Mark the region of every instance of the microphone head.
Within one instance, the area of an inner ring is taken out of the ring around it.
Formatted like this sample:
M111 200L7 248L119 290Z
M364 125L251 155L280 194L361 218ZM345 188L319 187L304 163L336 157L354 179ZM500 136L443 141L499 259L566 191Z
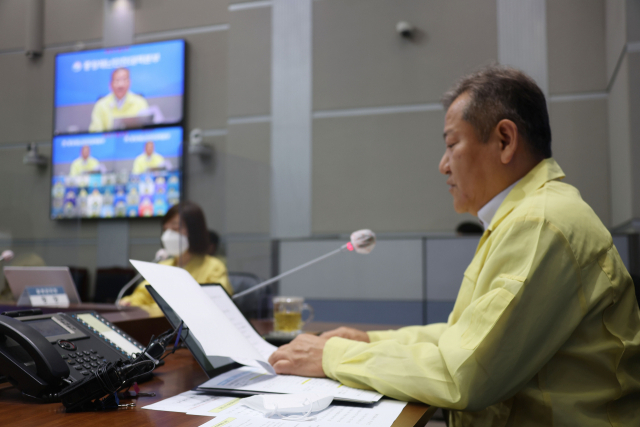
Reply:
M350 250L354 250L358 253L363 254L367 254L371 252L375 246L376 242L376 236L374 232L368 229L364 229L353 232L350 237L350 243L346 246Z
M9 261L13 259L14 257L14 252L10 250L4 250L0 255L0 260Z
M166 249L162 248L156 252L153 262L159 262L167 259L171 257L170 256Z

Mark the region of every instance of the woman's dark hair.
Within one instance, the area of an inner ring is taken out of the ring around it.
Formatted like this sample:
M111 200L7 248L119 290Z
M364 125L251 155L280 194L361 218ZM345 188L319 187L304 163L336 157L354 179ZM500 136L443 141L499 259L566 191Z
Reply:
M462 93L469 93L470 101L462 118L473 126L482 142L487 142L491 133L501 120L508 119L515 123L519 133L527 143L532 153L543 158L551 158L551 133L545 96L533 79L517 69L498 65L491 65L463 77L451 90L444 94L442 101L446 111Z
M181 222L185 225L187 231L187 235L189 242L189 252L202 255L207 254L209 247L209 236L205 217L203 211L197 204L187 201L175 205L170 208L162 219L162 227L174 217L179 214Z

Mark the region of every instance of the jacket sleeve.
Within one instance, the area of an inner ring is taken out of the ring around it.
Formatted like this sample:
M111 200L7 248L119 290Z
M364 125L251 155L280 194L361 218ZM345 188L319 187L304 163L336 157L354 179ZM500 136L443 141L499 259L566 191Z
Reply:
M447 328L447 323L436 323L424 326L412 326L401 328L397 330L377 331L371 331L367 333L371 342L386 340L393 340L401 344L428 343L437 344L442 334Z
M323 351L323 368L326 375L349 386L374 389L388 396L407 401L419 401L451 409L476 411L506 399L523 387L559 349L579 323L586 311L578 263L565 237L554 227L541 219L529 217L504 224L493 233L503 232L495 236L476 281L464 294L462 289L458 298L469 302L455 322L450 322L436 342L418 328L410 328L388 336L401 337L397 340L380 339L370 343L355 342L339 338L330 338Z

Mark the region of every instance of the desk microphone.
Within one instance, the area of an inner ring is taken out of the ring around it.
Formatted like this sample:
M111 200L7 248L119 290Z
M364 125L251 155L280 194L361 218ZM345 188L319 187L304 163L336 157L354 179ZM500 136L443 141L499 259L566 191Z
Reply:
M376 242L376 237L374 232L368 229L364 229L353 232L350 237L350 241L339 248L319 257L294 268L243 291L237 294L233 295L232 299L236 299L253 292L295 272L338 253L346 250L351 252L354 251L361 254L367 254L371 252L375 246Z
M129 288L132 286L142 277L140 273L137 273L134 277L122 287L116 299L115 304L116 306L120 306L120 302L122 298ZM169 254L164 248L160 248L156 253L154 258L152 262L157 263L166 259L170 258Z
M10 250L4 250L0 255L0 261L9 261L13 259L14 257L14 252Z

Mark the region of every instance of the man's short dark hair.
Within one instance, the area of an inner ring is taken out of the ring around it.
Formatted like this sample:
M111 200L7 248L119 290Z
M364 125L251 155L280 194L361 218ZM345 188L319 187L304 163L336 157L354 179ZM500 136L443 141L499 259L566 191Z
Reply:
M465 93L470 94L470 102L463 115L463 119L471 124L476 130L481 141L487 142L491 133L500 121L504 119L510 120L516 124L518 131L530 148L532 153L543 158L551 158L551 133L545 97L541 90L532 78L521 71L510 67L495 65L491 65L480 69L464 77L450 90L441 98L446 111L457 97Z
M163 226L177 215L179 215L181 221L185 226L187 230L187 235L189 242L189 252L196 254L203 255L207 253L209 248L209 236L206 224L206 220L203 212L197 204L186 201L176 204L170 208L162 219Z

